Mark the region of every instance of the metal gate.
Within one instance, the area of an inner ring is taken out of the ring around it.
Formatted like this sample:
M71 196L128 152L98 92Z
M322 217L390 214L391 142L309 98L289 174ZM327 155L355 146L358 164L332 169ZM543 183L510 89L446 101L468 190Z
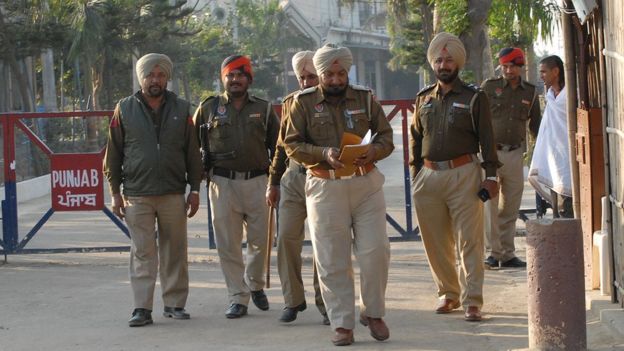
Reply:
M98 152L86 153L56 153L36 134L25 124L23 120L58 118L80 117L84 118L88 117L107 118L112 116L112 111L93 111L91 112L31 113L12 113L0 114L3 137L3 155L5 198L2 202L2 224L3 234L0 243L1 248L0 254L15 254L38 253L78 252L128 251L130 246L57 248L47 249L26 249L27 245L56 211L101 211L117 225L125 235L129 237L128 231L124 224L104 205L103 196L104 181L101 172L104 148ZM50 160L51 168L52 207L47 211L21 240L18 231L18 213L16 179L16 144L15 131L16 127L20 129L34 145L38 147Z

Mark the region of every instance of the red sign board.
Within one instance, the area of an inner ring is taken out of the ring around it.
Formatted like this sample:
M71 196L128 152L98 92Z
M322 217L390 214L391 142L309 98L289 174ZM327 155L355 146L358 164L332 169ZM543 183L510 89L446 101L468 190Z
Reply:
M52 208L56 211L79 211L102 210L104 206L103 184L102 161L102 154L98 153L87 153L83 154L53 154L50 156L51 164L51 192Z

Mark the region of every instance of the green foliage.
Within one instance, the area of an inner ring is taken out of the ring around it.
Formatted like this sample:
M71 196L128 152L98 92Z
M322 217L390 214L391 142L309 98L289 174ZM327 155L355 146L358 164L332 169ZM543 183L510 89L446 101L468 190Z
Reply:
M466 31L469 27L468 8L468 0L428 0L436 6L436 11L440 12L441 23L441 27L445 31L458 35Z
M237 0L236 5L236 14L238 21L238 43L241 53L250 56L253 62L254 76L253 88L255 92L261 91L261 95L274 99L283 94L283 77L284 65L283 61L285 52L289 49L310 46L307 38L294 34L297 32L290 30L284 30L287 26L288 20L286 16L279 8L279 0L270 0L263 6L256 1L246 0Z
M404 2L406 11L399 10L400 15L390 16L387 21L387 27L391 38L390 43L390 50L392 57L388 65L391 70L405 70L414 72L418 71L419 67L426 64L426 49L429 44L424 42L423 30L424 32L422 14L417 10L424 0L410 0Z
M531 45L537 40L539 36L546 38L550 37L553 20L557 12L557 6L550 0L529 0L519 1L493 0L490 14L488 21L493 52L497 52L501 48L511 46L525 48Z

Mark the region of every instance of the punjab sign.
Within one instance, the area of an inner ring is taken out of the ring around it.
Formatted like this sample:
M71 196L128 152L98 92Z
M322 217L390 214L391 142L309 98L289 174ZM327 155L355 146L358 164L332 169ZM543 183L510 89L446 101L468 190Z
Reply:
M102 210L104 206L103 191L102 156L100 153L87 153L83 154L51 154L51 196L52 208L56 211L79 211Z

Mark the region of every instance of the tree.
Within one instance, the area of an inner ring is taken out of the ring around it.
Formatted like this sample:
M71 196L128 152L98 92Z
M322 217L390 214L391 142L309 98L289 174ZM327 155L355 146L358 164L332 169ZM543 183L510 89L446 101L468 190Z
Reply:
M242 53L251 57L254 67L254 90L259 91L271 99L274 99L282 95L284 82L280 81L285 66L282 54L290 49L294 49L311 46L308 39L293 32L283 30L287 25L288 19L279 6L279 1L275 0L266 1L264 5L250 0L237 0L236 5L236 11L230 20L232 24L237 23L238 29L238 44Z
M506 43L508 38L521 36L527 33L534 42L538 32L544 37L549 37L554 10L553 0L534 0L518 1L496 0L424 0L431 6L435 6L434 13L439 14L440 24L434 24L434 32L447 31L458 35L465 45L467 52L467 62L463 78L469 81L479 82L492 74L492 56L489 46L490 38L502 37ZM403 13L419 16L424 13L421 2L412 0L388 0L392 20L397 21L397 26L402 28L405 24L405 19L410 17L397 15ZM403 45L408 37L405 32L401 30L390 33L393 41L397 40L401 49L394 50L393 54L421 56L424 62L429 40L425 40L426 31L419 37L417 33L409 33L410 28L408 24L406 33L412 35L412 41L422 38L425 49L418 45L413 48Z

